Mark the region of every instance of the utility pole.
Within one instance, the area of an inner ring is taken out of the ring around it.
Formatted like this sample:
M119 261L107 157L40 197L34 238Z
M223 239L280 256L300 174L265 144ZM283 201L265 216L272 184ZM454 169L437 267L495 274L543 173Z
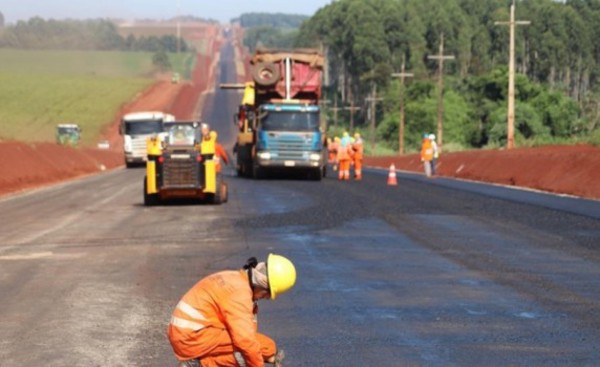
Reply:
M319 104L321 107L321 111L320 116L322 116L322 120L323 122L321 126L320 126L324 132L328 131L327 130L328 123L327 118L327 110L326 106L332 101L328 100L321 100L320 99Z
M364 100L371 102L370 130L371 140L371 155L375 155L375 137L376 115L376 102L384 99L382 98L377 98L377 93L376 84L373 85L372 97L367 98Z
M333 111L334 115L334 136L337 131L338 113L339 110L342 110L342 108L338 107L337 95L336 93L334 100L334 107L330 109Z
M176 39L177 45L177 54L179 54L181 45L180 46L181 30L180 20L181 22L180 0L178 0L177 3L177 41Z
M404 82L405 78L415 76L411 73L405 73L405 61L403 57L403 61L401 67L401 73L393 73L391 77L396 77L400 78L400 109L399 132L399 155L404 154L404 133L405 128L404 113Z
M434 56L428 56L428 59L434 60L438 60L438 97L437 120L437 143L440 148L443 143L443 85L444 87L443 78L443 70L444 60L451 60L455 59L454 55L444 55L444 35L442 31L440 39L439 54Z
M508 98L507 133L507 149L512 149L514 146L514 138L515 102L514 100L515 96L514 82L515 74L515 25L529 25L531 21L515 21L515 0L513 1L510 8L510 22L495 22L495 25L509 25L510 30L509 57L509 75Z
M344 110L349 110L350 112L350 131L351 133L354 129L354 112L358 111L362 108L354 106L354 100L351 100L351 106L349 107L344 107Z

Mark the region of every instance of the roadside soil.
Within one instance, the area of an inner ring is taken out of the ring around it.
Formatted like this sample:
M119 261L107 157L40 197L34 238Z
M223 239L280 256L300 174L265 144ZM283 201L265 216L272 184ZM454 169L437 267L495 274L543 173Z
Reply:
M470 180L487 182L528 188L555 193L566 194L588 198L600 199L600 147L588 145L573 145L571 146L546 146L531 148L518 148L510 150L482 150L451 153L441 155L437 165L437 175L443 177L453 177ZM390 165L394 164L396 169L414 172L424 172L423 165L418 154L413 155L378 157L367 157L363 163L367 166L377 167L389 169Z

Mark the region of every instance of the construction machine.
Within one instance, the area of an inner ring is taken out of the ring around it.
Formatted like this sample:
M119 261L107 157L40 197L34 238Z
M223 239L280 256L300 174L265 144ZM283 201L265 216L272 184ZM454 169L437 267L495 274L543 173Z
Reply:
M218 167L220 163L215 148L217 139L201 137L199 121L173 121L164 123L164 132L151 137L147 139L147 152L146 175L143 182L144 188L143 199L146 206L156 205L169 199L178 198L192 199L215 204L227 203L228 197L227 183L225 183Z

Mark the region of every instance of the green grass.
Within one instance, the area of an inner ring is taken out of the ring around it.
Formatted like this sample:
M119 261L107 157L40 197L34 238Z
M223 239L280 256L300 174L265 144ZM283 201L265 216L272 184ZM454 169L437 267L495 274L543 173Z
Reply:
M24 141L54 141L56 125L60 123L78 123L82 128L82 144L89 145L95 143L103 127L112 121L120 106L134 97L136 93L148 86L153 81L148 79L117 77L102 77L83 75L53 75L10 73L0 72L0 138Z
M102 128L111 122L120 107L153 82L151 77L153 69L151 53L110 52L88 51L31 51L0 49L0 139L13 139L23 141L54 141L56 125L60 123L78 123L82 128L82 144L92 145L96 143ZM174 70L184 78L188 78L195 59L191 54L169 55Z
M183 80L191 80L192 76L193 68L195 67L196 59L195 54L189 53L181 53L179 54L173 53L168 54L170 63L171 63L173 72L178 72Z
M147 75L152 71L152 53L146 53L99 51L54 51L0 49L0 71L7 73L19 72L36 74L71 75L89 75L119 77L137 77Z

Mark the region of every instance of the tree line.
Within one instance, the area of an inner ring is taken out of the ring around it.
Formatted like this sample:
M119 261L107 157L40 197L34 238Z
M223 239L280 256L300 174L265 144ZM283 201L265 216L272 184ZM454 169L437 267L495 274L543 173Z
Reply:
M21 20L14 25L8 25L0 36L0 47L24 49L54 49L77 50L111 50L157 52L177 52L177 37L173 35L135 37L131 35L124 37L119 34L117 26L111 21L102 19L90 20L56 20L52 19L46 20L38 16L25 21ZM180 51L186 52L191 49L184 40L180 39Z
M272 13L244 13L238 18L231 20L234 22L239 22L243 28L250 28L260 26L270 26L276 28L299 28L304 21L310 17L307 16L294 14Z
M331 84L329 99L336 98L347 105L351 100L364 107L356 118L364 120L369 111L364 99L370 96L375 86L384 100L377 108L378 138L388 141L389 148L397 148L398 112L400 93L406 100L407 141L415 147L422 132L435 132L436 116L436 80L437 62L427 57L437 54L442 33L445 41L445 53L454 55L455 59L445 63L446 86L444 96L444 138L462 147L477 147L503 144L506 138L507 73L509 36L508 27L496 25L495 21L508 21L511 0L370 0L339 0L324 7L302 24L293 46L324 47L327 51ZM600 144L600 26L600 0L567 0L563 2L548 0L517 0L517 18L531 21L530 26L519 26L516 35L517 89L516 132L517 142L535 139L545 142L558 142L562 139L577 139L591 133ZM402 62L414 76L403 89L391 74L400 70Z

